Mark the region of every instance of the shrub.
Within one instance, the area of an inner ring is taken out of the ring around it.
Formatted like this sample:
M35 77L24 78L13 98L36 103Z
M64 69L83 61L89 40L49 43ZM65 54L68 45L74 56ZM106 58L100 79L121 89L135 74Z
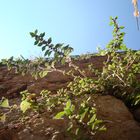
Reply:
M124 37L125 33L120 31L125 27L123 27L118 25L117 22L117 16L115 19L111 18L110 26L111 25L115 26L114 27L113 32L113 39L110 41L105 50L100 50L99 55L105 55L107 58L104 64L103 68L101 72L98 72L99 76L98 82L98 86L103 93L112 94L122 99L130 106L138 105L140 103L138 99L138 98L140 94L139 90L140 88L140 84L136 77L140 72L140 51L134 51L130 49L129 49L123 44L124 40Z

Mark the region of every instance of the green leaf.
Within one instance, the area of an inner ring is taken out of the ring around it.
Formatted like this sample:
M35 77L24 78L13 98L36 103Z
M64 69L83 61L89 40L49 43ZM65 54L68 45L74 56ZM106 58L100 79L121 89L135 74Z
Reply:
M113 24L112 20L109 24L111 27Z
M61 63L63 66L66 62L66 59L64 57L61 61Z
M128 51L127 50L126 44L125 46L124 44L120 46L120 49L124 51Z
M0 122L4 123L6 119L6 115L4 114L2 115L0 115Z
M34 43L34 45L37 45L39 42L37 39Z
M24 113L29 109L31 108L31 103L30 103L26 100L25 100L21 102L20 107L21 111Z
M37 28L34 33L36 35L38 32Z
M49 51L48 56L50 56L52 52L53 51Z
M47 56L49 52L49 50L47 50L44 54L44 56Z
M114 19L112 18L114 17L110 16L110 20Z
M43 33L42 34L41 32L40 37L44 37L45 36L45 32Z
M100 129L99 127L99 131L106 131L108 129L104 126L103 125Z
M66 116L70 116L72 113L70 109L65 109L64 111L66 115Z
M55 117L53 118L56 119L63 119L61 118L65 115L65 111L63 111L58 113L57 113Z
M43 52L46 48L46 46L43 46L42 49Z
M30 33L31 37L35 37L35 33L31 32Z
M93 122L92 127L91 129L94 130L95 128L95 124Z
M124 26L121 26L118 28L123 29L124 29Z
M101 120L96 120L94 124L97 125L98 123L98 125L104 122Z
M88 106L85 110L84 108L84 112L81 114L80 115L80 121L82 121L85 117L89 109L89 108Z
M41 41L38 45L38 46L42 46L43 44Z
M71 112L73 112L75 110L75 106L73 105L71 105Z
M92 130L96 129L97 127L100 128L98 126L102 123L104 122L101 120L95 120L95 121L92 125Z
M66 104L66 108L64 109L70 109L71 105L71 100L69 99Z
M49 71L43 71L40 76L42 78L46 76L47 76L48 72Z
M116 21L118 18L118 16L116 16L115 19Z
M52 38L50 37L47 42L48 42L49 45L52 41Z
M49 47L50 48L52 49L54 46L54 44L50 44Z
M88 123L90 124L94 122L96 118L96 114L94 114Z
M63 45L63 43L59 43L55 45L55 48L61 48Z
M53 51L47 50L44 54L44 56L50 56L52 52Z
M9 107L9 103L8 99L7 99L3 97L1 102L0 105L2 107L9 108L10 106Z

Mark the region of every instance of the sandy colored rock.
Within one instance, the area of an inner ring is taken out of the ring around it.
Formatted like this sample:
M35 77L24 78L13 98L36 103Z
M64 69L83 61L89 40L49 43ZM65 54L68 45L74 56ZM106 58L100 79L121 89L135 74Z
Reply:
M140 128L139 123L135 121L132 115L128 109L121 100L115 98L115 97L107 95L108 96L99 96L95 101L97 105L97 113L99 117L99 118L103 119L106 123L105 124L108 130L102 133L97 133L97 135L95 137L96 140L140 140Z

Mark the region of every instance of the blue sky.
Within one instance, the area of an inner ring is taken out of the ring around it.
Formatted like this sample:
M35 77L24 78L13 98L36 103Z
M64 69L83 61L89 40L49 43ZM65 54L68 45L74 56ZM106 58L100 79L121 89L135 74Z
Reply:
M33 45L34 41L30 36L29 32L37 29L41 32L46 32L47 37L52 37L54 43L61 43L70 44L74 49L73 54L81 54L89 52L91 53L96 51L97 46L104 48L111 38L112 38L111 33L112 29L109 25L109 16L118 16L120 25L124 25L126 34L125 38L125 42L128 47L134 49L140 49L140 31L137 30L136 24L136 20L133 16L133 8L131 0L72 0L1 0L0 7L0 58L8 58L11 56L20 57L18 56L22 55L29 58L33 58L36 56L43 56L41 50Z

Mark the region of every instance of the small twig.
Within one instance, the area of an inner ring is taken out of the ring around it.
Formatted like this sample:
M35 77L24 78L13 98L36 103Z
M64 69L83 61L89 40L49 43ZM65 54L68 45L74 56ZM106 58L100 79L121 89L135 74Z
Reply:
M138 30L139 30L139 22L138 17L136 17L136 21Z
M130 65L127 65L126 70L128 70L134 62L136 58L136 56L133 61L130 61L132 62L128 64Z
M121 77L114 72L114 73L119 80L126 86L126 83L123 81Z

